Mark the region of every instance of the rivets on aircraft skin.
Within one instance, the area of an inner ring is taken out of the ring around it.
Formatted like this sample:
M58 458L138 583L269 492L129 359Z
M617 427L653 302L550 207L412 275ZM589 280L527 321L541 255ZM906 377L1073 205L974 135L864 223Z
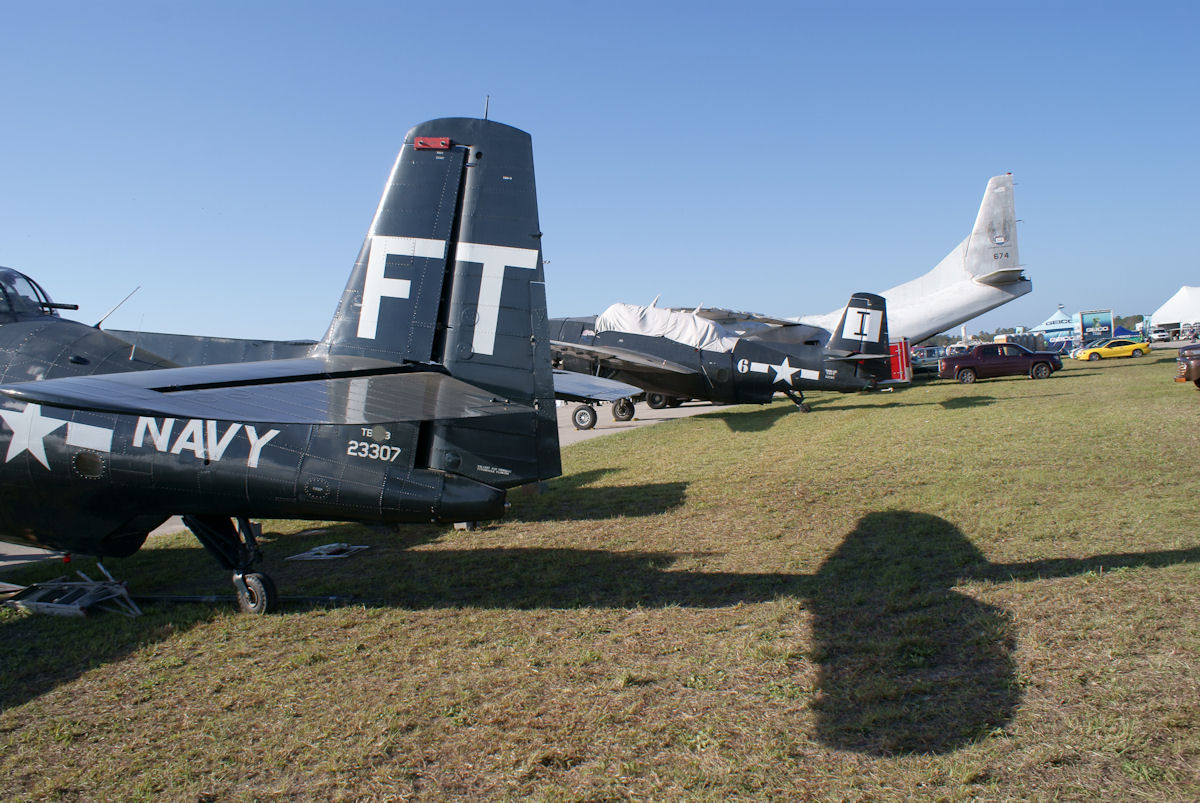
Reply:
M311 480L304 486L304 493L306 497L318 501L322 501L328 498L331 490L328 484Z
M85 451L76 453L72 459L72 467L78 476L88 479L96 479L104 476L106 465L103 457L95 452Z

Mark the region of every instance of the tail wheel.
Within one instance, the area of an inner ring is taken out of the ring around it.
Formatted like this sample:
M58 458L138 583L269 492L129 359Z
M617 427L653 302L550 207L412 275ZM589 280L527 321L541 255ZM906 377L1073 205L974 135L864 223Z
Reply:
M588 430L595 426L597 419L597 413L593 407L586 405L579 405L572 413L572 422L576 429L581 430Z
M1031 374L1032 378L1037 379L1044 379L1049 377L1051 373L1050 366L1046 363L1037 363L1032 367Z
M273 611L278 607L278 595L275 585L269 576L258 572L241 574L241 584L236 576L234 582L237 593L237 601L240 610L245 613L260 615Z
M959 371L957 378L960 383L967 384L971 384L975 382L977 377L975 370L970 368L964 368Z
M612 415L614 420L621 422L628 421L633 418L635 411L635 405L627 396L614 402L612 406Z

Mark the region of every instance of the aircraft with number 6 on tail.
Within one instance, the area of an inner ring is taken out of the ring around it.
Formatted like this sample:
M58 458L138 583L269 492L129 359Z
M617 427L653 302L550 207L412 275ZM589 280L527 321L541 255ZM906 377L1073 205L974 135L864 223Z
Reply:
M856 390L890 376L878 365L865 361L857 371L846 370L862 357L848 358L839 344L848 315L857 303L852 299L849 306L822 314L782 318L715 307L663 309L616 303L599 315L551 320L552 350L556 361L568 369L621 379L644 389L651 408L693 398L724 402L764 402L772 395L762 395L763 377L771 380L765 386L789 394L804 409L800 395L804 389ZM1019 261L1012 174L1005 174L989 179L971 232L930 271L881 293L870 307L887 313L881 353L886 354L888 337L913 345L1030 292L1032 287ZM738 371L729 370L724 355L738 350L765 353L733 361ZM864 356L881 356L866 348ZM828 343L832 353L821 353Z

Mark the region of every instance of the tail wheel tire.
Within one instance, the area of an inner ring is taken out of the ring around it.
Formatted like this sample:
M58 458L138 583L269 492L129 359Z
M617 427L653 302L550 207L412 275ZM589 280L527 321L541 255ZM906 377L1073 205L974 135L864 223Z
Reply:
M965 384L971 384L975 382L977 377L976 373L973 369L967 368L959 371L957 378L960 383Z
M239 608L244 613L260 615L273 611L278 607L278 595L275 585L269 576L258 572L252 572L241 575L246 589L237 588L237 600Z
M597 419L597 414L594 408L587 405L582 405L575 408L572 414L572 422L576 429L581 430L588 430L595 426Z

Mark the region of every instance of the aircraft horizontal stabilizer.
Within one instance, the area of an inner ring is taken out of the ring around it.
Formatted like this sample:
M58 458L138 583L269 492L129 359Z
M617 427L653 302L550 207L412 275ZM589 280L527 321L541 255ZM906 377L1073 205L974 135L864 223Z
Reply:
M133 415L237 421L246 423L360 425L390 422L447 420L529 412L533 408L496 398L495 394L437 371L416 370L378 360L348 358L318 359L306 359L70 377L0 387L0 393L14 399L68 409ZM372 363L356 372L345 371L354 363ZM223 370L240 378L217 380ZM280 372L283 367L293 368L290 374Z
M974 281L980 283L998 287L1023 281L1027 281L1024 277L1022 268L1012 268L1008 269L995 271L974 277Z

